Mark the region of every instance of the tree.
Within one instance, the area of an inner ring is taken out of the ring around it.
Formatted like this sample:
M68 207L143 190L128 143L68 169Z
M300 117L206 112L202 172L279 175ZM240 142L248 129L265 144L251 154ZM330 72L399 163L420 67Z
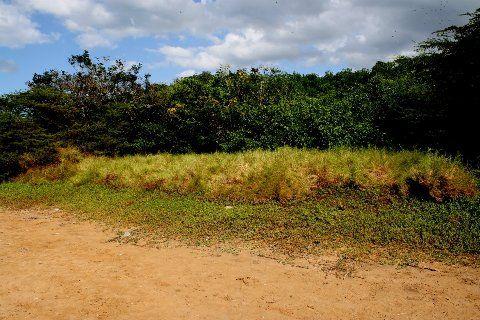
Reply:
M425 59L423 67L432 75L439 101L444 105L447 112L448 123L446 128L449 132L447 144L450 151L459 151L471 160L480 163L480 145L476 139L478 135L478 115L480 108L480 8L474 12L465 14L469 19L468 23L462 26L452 26L436 32L434 37L422 43L419 48L423 54L419 59Z
M20 115L14 113L5 106L5 100L1 98L0 103L0 181L8 179L32 167L51 163L56 160L57 154L53 140L46 132L35 123Z

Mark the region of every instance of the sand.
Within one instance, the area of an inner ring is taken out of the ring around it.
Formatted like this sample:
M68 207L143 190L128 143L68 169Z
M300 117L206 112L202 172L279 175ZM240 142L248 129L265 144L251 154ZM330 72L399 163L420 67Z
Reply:
M306 268L259 256L247 251L236 254L184 246L141 246L110 241L115 235L112 231L92 222L81 222L58 210L0 210L0 319L284 319L480 319L480 269L432 262L423 268L373 264L357 268L352 275L343 277L334 272L313 266Z

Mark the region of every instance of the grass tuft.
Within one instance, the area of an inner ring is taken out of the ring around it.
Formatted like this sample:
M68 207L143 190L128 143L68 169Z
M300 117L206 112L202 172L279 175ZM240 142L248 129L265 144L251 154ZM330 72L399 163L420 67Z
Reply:
M273 201L285 202L313 199L330 190L340 190L344 188L354 188L410 197L434 200L439 202L478 194L476 178L463 167L460 162L439 155L410 151L392 152L384 150L372 149L359 150L337 149L325 151L313 150L301 150L286 147L273 151L251 151L233 154L220 153L175 155L163 154L144 156L130 156L119 158L93 157L82 157L70 149L63 150L61 160L56 166L32 170L18 179L23 182L38 183L49 181L67 181L79 186L89 184L101 185L116 189L127 188L138 190L156 190L169 194L198 196L210 200L225 200L241 202L258 203Z

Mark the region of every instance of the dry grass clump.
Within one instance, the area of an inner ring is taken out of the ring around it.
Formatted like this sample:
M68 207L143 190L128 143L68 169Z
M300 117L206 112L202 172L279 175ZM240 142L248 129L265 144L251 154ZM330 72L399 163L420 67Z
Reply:
M75 175L78 171L78 163L84 159L84 157L78 149L74 148L59 148L58 151L58 160L56 164L44 167L38 168L32 168L30 169L16 180L23 182L38 182L43 180L50 181L61 181L66 180Z
M258 150L232 154L223 153L174 155L164 154L145 156L130 156L119 158L96 157L74 158L72 162L64 156L58 165L44 169L32 171L23 176L20 180L32 182L63 180L72 182L77 185L90 184L100 184L115 188L129 188L149 190L158 190L173 194L188 194L201 196L213 200L217 199L250 202L281 201L300 200L317 197L319 191L349 187L368 190L376 190L403 195L434 199L438 201L465 196L471 196L477 193L476 179L459 162L437 155L412 151L393 152L375 149L356 150L338 149L324 151L316 150L302 150L290 148L281 148L275 151L266 151Z

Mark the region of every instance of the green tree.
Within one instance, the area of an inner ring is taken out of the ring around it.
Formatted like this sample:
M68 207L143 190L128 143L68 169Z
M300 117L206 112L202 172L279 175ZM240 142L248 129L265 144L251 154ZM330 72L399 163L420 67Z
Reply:
M446 110L446 129L448 133L447 147L452 151L459 151L468 158L480 163L480 144L475 140L478 135L477 124L477 115L480 109L480 8L474 12L465 14L469 19L468 23L462 26L453 26L436 32L434 37L422 43L420 49L423 55L418 58L424 61L423 67L432 75L439 101Z

